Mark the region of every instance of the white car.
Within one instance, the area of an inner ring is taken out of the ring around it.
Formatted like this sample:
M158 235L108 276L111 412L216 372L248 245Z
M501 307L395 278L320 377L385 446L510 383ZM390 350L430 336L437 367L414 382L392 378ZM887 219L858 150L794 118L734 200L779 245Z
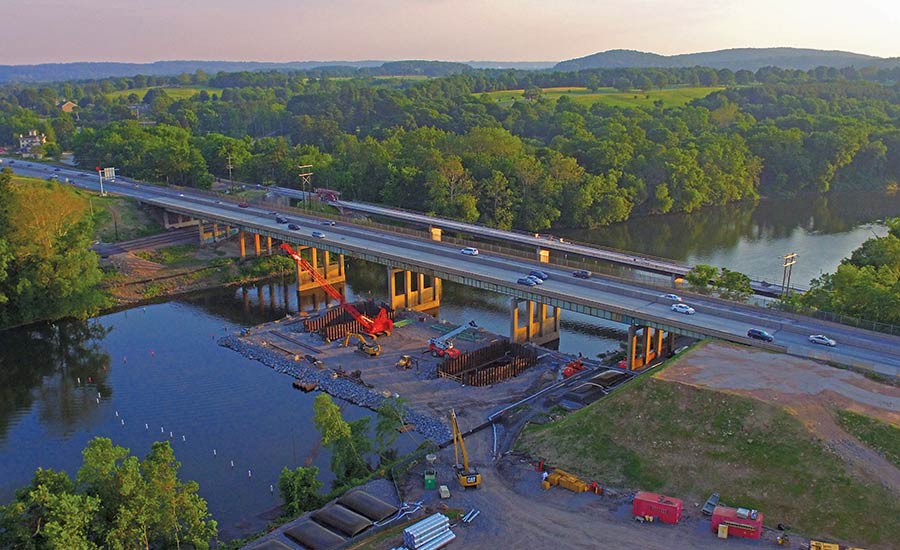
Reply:
M691 307L686 304L680 303L676 303L671 306L671 310L680 313L684 314L691 315L695 314L695 309Z
M477 248L471 247L466 247L461 250L461 253L465 255L476 256L479 254L479 250Z
M661 299L668 300L676 302L681 302L682 298L679 296L675 294L664 294L659 296Z
M824 335L817 334L815 335L810 335L808 338L809 342L816 344L832 347L836 347L836 341Z

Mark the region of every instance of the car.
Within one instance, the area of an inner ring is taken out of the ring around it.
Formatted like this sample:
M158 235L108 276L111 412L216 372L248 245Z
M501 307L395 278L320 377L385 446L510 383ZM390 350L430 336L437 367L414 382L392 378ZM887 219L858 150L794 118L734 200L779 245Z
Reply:
M245 202L241 202L237 205L241 208L247 208L250 206L249 203Z
M574 272L573 271L573 276L577 278L584 279L590 279L592 275L591 271L585 270L578 270Z
M692 315L696 313L695 309L688 305L683 303L676 303L671 306L671 310L683 314Z
M299 225L293 223L289 223L291 224L288 224L288 229L293 230L299 230L301 229Z
M56 168L55 167L54 172L60 172L61 170L60 168Z
M326 237L325 233L324 233L320 231L313 231L312 233L312 237L317 238L324 238Z
M681 302L682 298L679 296L675 294L663 294L659 296L661 299L668 300L676 302Z
M774 342L774 337L766 331L761 329L752 328L747 332L747 336L752 339L761 340L767 342Z
M325 221L321 222L321 225L328 226L335 226L335 223L337 222L331 221Z
M537 285L542 285L544 280L539 277L531 275L526 276L530 279Z
M809 342L816 344L823 345L831 347L835 347L837 345L836 341L824 335L820 334L815 334L808 337Z
M537 283L531 278L527 277L521 277L517 279L517 283L522 285L529 286L529 287L536 286Z
M184 193L179 193L178 195L179 197L183 197L185 196Z
M543 281L549 279L549 275L545 272L538 270L532 270L529 274L529 276L537 277Z
M11 165L16 163L16 161L14 160L10 160L9 163Z
M282 216L278 215L275 216L275 221L280 224L284 224L288 223L288 219Z
M465 255L475 256L479 255L479 251L477 248L471 247L464 247L460 252Z

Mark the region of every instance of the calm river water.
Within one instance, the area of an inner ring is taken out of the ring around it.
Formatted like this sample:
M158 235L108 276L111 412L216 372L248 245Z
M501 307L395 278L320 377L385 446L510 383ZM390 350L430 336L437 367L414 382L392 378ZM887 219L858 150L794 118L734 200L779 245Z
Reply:
M245 534L246 529L262 526L253 516L279 503L270 490L283 466L295 467L309 461L320 467L320 479L330 484L329 453L317 447L318 435L311 422L313 394L302 394L291 387L289 378L217 345L216 338L245 326L282 317L298 309L296 292L275 282L199 293L186 298L105 315L86 323L70 322L0 332L0 502L10 502L16 489L28 483L36 467L62 469L74 476L81 461L81 449L95 436L105 436L143 457L154 440L170 439L182 465L181 478L197 480L225 539ZM727 267L764 279L777 280L781 276L780 256L788 251L801 254L793 278L800 285L829 270L873 233L885 234L882 218L900 215L900 197L868 194L768 202L705 210L690 216L667 216L635 220L599 231L570 233L569 238L690 262L702 262ZM507 298L446 283L440 316L458 324L474 320L487 330L507 334ZM588 355L616 349L623 326L565 312L560 350ZM349 260L347 295L382 298L385 292L384 267ZM352 420L372 413L344 403L345 415ZM415 437L403 436L402 445L409 450L419 443Z

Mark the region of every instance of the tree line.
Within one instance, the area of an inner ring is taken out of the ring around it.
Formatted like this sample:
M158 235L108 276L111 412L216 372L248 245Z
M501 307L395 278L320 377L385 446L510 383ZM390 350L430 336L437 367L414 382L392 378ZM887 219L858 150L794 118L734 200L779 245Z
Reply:
M76 124L71 115L39 116L53 96L54 88L4 88L0 94L0 133L40 123L61 146L73 149L81 167L117 165L125 176L206 188L218 177L264 184L297 185L297 165L313 164L316 185L341 190L347 198L385 203L498 227L539 231L551 227L594 228L641 214L694 211L699 208L770 195L792 195L805 192L824 193L832 189L884 188L900 181L900 90L843 70L788 71L770 68L752 72L696 69L621 69L572 73L485 70L420 81L312 78L304 73L238 73L213 75L181 75L181 84L223 87L177 100L158 87L142 96L109 98L102 88L150 83L151 79L112 79L74 86L96 86L99 92L83 95ZM727 85L725 89L681 107L612 108L600 102L588 106L564 95L556 102L539 96L502 103L480 92L519 86L579 85L602 86L627 77L633 86L667 86L673 84Z

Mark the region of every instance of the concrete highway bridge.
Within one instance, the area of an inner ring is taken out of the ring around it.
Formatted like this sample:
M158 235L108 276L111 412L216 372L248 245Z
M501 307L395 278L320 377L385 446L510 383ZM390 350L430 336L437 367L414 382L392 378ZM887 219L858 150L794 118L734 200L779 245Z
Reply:
M628 366L639 369L657 356L670 352L675 335L719 339L801 356L855 366L894 376L900 375L900 338L755 306L703 296L690 296L688 301L697 314L687 315L671 311L672 302L661 296L661 289L601 275L584 281L573 277L571 268L554 262L555 257L546 250L559 250L568 243L550 243L553 248L537 245L532 258L485 253L475 256L461 255L459 246L445 243L433 224L424 231L403 233L342 221L332 226L326 218L308 215L296 209L279 210L300 228L295 231L276 221L272 206L235 203L211 194L120 180L106 186L106 191L135 198L162 210L164 219L170 228L196 224L202 241L237 237L244 256L276 253L279 241L293 244L332 284L345 281L344 260L345 255L384 265L389 299L393 307L428 311L440 306L441 282L447 280L509 296L510 339L544 344L558 339L561 310L573 311L625 324L629 327ZM97 176L64 168L55 174L79 186L97 189ZM525 287L516 280L536 268L551 275L542 286ZM47 168L18 161L13 168L24 175L47 177ZM773 344L747 338L748 328L762 328L776 336ZM826 334L840 342L835 348L814 345L807 340L810 334ZM312 288L317 284L305 273L297 271L298 292ZM324 237L314 237L314 232L324 232Z

